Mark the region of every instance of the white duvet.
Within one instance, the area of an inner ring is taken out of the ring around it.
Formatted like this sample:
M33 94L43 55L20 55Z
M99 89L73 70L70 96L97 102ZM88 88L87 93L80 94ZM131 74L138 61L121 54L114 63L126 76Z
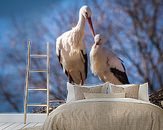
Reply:
M139 100L128 98L96 98L92 99L88 99L80 100L64 104L60 106L51 113L46 120L42 128L37 129L40 130L163 130L163 110L157 106L150 103Z

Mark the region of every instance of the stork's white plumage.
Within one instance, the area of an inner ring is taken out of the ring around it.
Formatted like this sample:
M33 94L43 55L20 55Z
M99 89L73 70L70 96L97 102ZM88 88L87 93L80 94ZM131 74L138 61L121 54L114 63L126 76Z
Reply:
M84 6L80 9L79 14L79 20L76 26L71 29L71 30L64 33L56 39L56 53L58 57L60 63L65 73L68 77L69 78L69 82L79 84L83 84L87 76L87 57L85 45L83 42L84 33L85 27L85 23L87 19L89 24L93 35L94 36L95 34L92 23L91 18L91 14L92 14L90 9L88 6Z
M110 82L114 84L129 84L128 78L126 73L125 68L121 59L116 56L116 54L111 51L111 50L104 47L104 37L99 34L97 34L94 38L94 42L95 42L93 46L92 47L90 54L91 70L93 74L98 76L102 81L107 82L109 81Z

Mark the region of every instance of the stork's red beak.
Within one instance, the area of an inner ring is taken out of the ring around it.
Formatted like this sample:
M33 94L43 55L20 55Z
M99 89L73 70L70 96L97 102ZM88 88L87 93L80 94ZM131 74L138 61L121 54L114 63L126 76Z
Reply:
M94 38L95 34L92 22L91 17L88 17L87 19L92 33L92 34Z

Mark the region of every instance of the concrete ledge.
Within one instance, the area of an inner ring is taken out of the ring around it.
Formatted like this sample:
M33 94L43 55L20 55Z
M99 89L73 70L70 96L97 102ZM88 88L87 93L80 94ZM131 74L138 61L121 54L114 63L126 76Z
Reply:
M12 113L11 114L9 113L3 113L5 114L0 114L0 122L23 122L24 120L24 114L22 113L18 114L14 113L16 114ZM30 122L44 122L47 116L46 114L33 114L29 113L31 114L27 114L27 123Z

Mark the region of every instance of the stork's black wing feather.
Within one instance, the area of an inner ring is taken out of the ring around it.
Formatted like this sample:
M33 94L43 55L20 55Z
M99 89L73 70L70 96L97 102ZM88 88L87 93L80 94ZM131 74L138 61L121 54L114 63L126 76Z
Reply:
M126 70L124 65L121 61L121 64L125 72L126 72Z
M85 69L85 80L87 78L88 68L88 61L87 54L84 54L83 50L81 50L81 52L84 58L85 62L84 61Z
M69 80L69 83L74 83L74 81L72 77L68 71L66 70L65 69L65 74L66 74Z
M59 62L63 70L63 67L61 61L61 50L59 50L59 55L57 55Z
M121 62L121 64L124 70L126 71L125 67L123 63L123 60L122 59L118 57L118 58Z
M59 55L57 55L59 62L61 66L61 68L62 68L64 72L67 76L69 78L69 82L71 83L75 83L74 82L71 75L70 74L66 69L63 69L63 65L62 66L61 59L61 50L59 50Z
M118 57L118 58L121 62L121 64L124 70L126 71L126 69L123 63L123 60L122 59Z
M129 84L128 78L126 72L123 72L119 70L116 68L110 68L110 70L119 81L123 84Z

